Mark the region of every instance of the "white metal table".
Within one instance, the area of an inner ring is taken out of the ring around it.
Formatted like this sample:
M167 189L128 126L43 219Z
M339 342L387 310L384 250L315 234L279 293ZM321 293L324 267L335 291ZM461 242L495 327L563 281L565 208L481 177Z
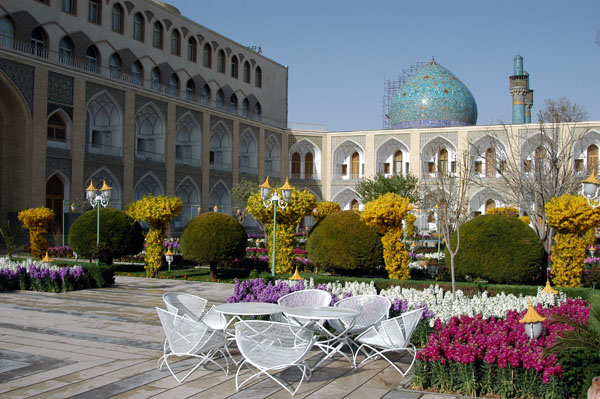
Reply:
M324 361L330 358L336 353L340 354L353 365L353 360L350 360L341 350L344 345L343 339L347 333L353 326L356 316L360 314L359 310L333 307L299 307L297 308L288 308L283 312L285 316L295 321L304 327L312 329L319 334L321 338L315 345L325 353L325 356L316 363L310 370L318 368ZM332 319L339 320L345 328L342 332L334 331L330 331L319 321Z

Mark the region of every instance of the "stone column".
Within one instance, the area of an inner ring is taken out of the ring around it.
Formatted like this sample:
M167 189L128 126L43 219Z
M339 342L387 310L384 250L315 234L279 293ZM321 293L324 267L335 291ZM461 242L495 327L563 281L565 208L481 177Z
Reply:
M123 206L125 208L127 204L134 201L134 189L135 185L134 176L135 154L135 96L134 92L127 90L125 93L125 106L123 112L123 130L122 135L123 139L122 148L123 170L123 180L122 184Z
M201 199L201 212L205 212L208 211L209 198L210 194L210 138L212 133L211 130L211 114L208 112L204 112L203 115L202 138L202 164L201 168L202 176Z
M176 128L177 123L176 116L176 105L172 102L168 102L167 111L167 126L165 140L165 155L166 183L165 191L167 196L174 196L175 192L175 174L176 152Z
M70 197L72 203L75 202L79 203L85 200L84 195L85 184L84 167L86 148L86 117L87 113L86 108L86 99L85 95L86 89L86 80L76 76L74 80L74 85L73 100L74 108L71 133L71 155L72 159Z

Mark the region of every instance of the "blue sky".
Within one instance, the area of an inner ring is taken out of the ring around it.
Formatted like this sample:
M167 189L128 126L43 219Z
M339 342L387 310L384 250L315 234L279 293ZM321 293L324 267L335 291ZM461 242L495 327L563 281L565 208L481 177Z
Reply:
M289 123L324 124L329 131L381 129L384 76L395 77L417 61L429 61L432 56L464 82L474 95L478 105L478 126L511 121L511 99L508 89L508 76L512 74L514 56L518 53L524 57L524 67L530 74L530 86L534 91L533 121L547 98L557 99L564 96L584 106L591 120L600 120L600 48L595 42L597 32L600 27L600 1L457 1L446 1L270 0L166 0L181 10L182 15L243 45L261 45L264 55L289 68Z

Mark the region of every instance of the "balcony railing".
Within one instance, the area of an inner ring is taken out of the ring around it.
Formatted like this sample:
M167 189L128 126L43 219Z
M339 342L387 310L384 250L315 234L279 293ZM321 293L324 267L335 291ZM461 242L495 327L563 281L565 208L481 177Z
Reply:
M231 164L227 163L211 162L210 165L210 169L213 170L224 171L231 172Z
M201 165L201 160L196 158L178 157L176 159L176 164L179 165L189 166L196 167L200 167Z
M164 154L162 153L152 152L148 151L136 150L136 159L150 161L159 162L163 162L164 160Z
M121 157L121 146L116 146L97 144L87 142L86 147L86 151L91 154L104 155L116 157Z
M314 180L316 181L321 180L320 175L320 173L292 173L290 178L297 180Z
M168 86L149 80L139 78L119 69L101 67L94 63L48 50L39 46L32 46L31 43L23 43L9 37L0 35L0 49L6 50L22 54L29 58L34 58L69 68L90 73L144 90L175 98L179 100L209 108L255 121L261 122L275 127L286 128L286 122L251 113L245 113L241 108L233 109L230 107L219 104L214 100L209 100L199 95L195 95L180 89L175 90ZM199 87L195 89L199 91L203 89Z
M242 173L250 175L258 175L258 168L254 167L246 166L240 166L240 173Z
M362 178L362 176L358 174L348 174L334 173L333 175L333 179L336 180L358 180Z

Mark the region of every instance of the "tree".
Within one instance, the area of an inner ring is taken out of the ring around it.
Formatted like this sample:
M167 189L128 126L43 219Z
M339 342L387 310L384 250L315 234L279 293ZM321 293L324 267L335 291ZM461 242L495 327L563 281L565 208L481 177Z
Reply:
M250 196L258 191L259 187L257 183L247 179L243 178L235 185L234 185L231 191L231 198L233 202L234 206L238 208L236 215L236 217L241 224L243 224L247 213L246 207L248 200Z
M317 224L319 222L327 216L333 213L337 212L341 210L340 206L337 202L325 201L317 202L316 208L313 211L313 216Z
M237 220L230 216L223 213L207 212L196 217L188 224L183 232L180 240L182 252L185 259L187 259L210 265L210 276L211 280L216 280L218 264L226 262L237 257L243 257L246 251L247 237L245 230Z
M0 227L0 233L4 246L9 258L11 258L13 253L18 251L24 247L23 243L27 238L21 224L17 224L16 226L11 226L10 221L7 221L6 225Z
M150 229L146 234L146 248L145 267L147 277L156 277L162 264L162 259L163 243L169 221L181 213L182 203L180 197L154 196L150 194L143 197L142 199L129 204L127 208L127 214L136 221L144 221L150 225Z
M419 179L411 174L403 175L395 174L390 177L386 177L383 173L378 173L373 179L365 178L356 184L355 190L360 201L365 204L387 193L394 193L409 199L411 203L416 204L420 202L419 187Z
M550 253L554 231L547 223L545 204L555 197L577 192L586 172L575 170L574 153L583 152L582 139L588 130L579 127L578 123L586 118L587 114L583 107L563 97L557 101L546 100L546 107L538 113L539 123L537 127L528 129L506 125L503 130L489 132L490 139L485 145L489 145L496 158L493 165L498 179L489 179L471 175L472 180L475 184L501 192L506 202L516 207L529 216L534 229L543 242L546 252ZM480 145L470 142L471 151L481 154L487 150Z
M32 256L37 259L41 259L47 251L48 247L47 241L45 235L48 229L48 227L54 216L54 212L50 209L45 207L41 207L37 208L31 208L23 210L18 213L18 218L23 224L26 229L29 230L31 250Z
M113 259L126 255L135 255L143 250L144 239L142 227L124 212L113 208L100 208L100 245L97 247L97 210L91 210L80 216L73 224L69 232L68 242L70 247L82 258L98 258L102 263L112 264Z
M457 155L456 168L456 173L449 173L446 171L438 171L432 180L426 187L426 191L425 200L431 205L435 204L438 205L438 217L443 235L446 239L447 250L450 256L450 268L453 298L455 295L455 257L460 247L460 231L459 227L469 218L469 197L467 191L472 172L469 153L465 152L461 155ZM455 231L456 232L455 239L449 241Z

